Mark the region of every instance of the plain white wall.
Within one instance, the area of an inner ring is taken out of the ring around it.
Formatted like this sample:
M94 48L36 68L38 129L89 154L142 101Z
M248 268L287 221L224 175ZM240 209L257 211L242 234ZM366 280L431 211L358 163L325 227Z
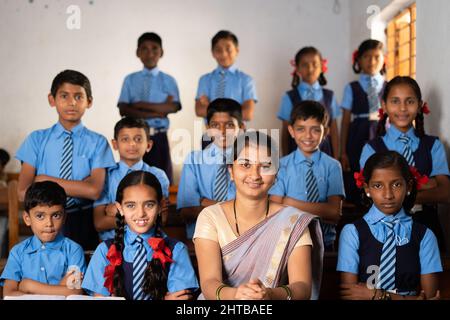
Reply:
M255 79L259 98L254 120L249 124L256 128L281 128L276 114L281 96L290 86L292 68L289 63L299 48L306 45L315 45L329 61L328 87L335 90L338 97L342 95L343 87L350 77L349 20L349 0L338 0L339 10L333 11L335 2L331 0L294 0L272 1L248 0L155 0L149 1L141 0L126 1L119 0L71 1L22 1L0 0L0 36L2 40L0 55L1 72L0 76L1 90L0 146L7 149L13 155L25 137L33 130L51 126L57 119L55 111L48 106L47 95L53 77L61 70L71 68L81 71L89 77L93 88L94 104L82 120L87 127L111 138L114 124L119 118L116 104L124 76L143 67L135 55L137 36L146 31L154 31L162 36L165 53L159 64L160 68L175 77L178 82L183 110L171 117L171 128L185 128L192 131L196 117L194 113L194 99L199 77L217 66L210 53L210 40L219 29L229 29L238 35L240 43L239 67ZM66 26L66 20L72 16L65 11L72 4L77 4L81 10L81 30L69 30ZM7 167L7 171L19 171L19 163L14 159ZM174 169L177 182L181 165L175 165ZM187 143L194 143L197 148L199 142L194 140Z

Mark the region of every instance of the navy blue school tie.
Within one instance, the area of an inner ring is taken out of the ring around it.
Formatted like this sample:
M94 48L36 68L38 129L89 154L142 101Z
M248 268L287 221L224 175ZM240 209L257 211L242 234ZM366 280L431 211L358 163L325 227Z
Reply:
M73 150L73 146L72 131L64 131L65 138L63 144L63 150L61 160L59 178L66 180L72 180L72 168ZM66 207L68 208L72 206L76 203L74 199L70 197L67 197Z
M386 227L386 240L383 246L381 255L378 282L377 289L391 290L395 289L395 286L396 246L394 228L395 224L399 221L395 219L391 221L381 221Z
M307 167L306 178L306 183L307 201L310 202L318 202L319 200L319 193L318 189L317 180L313 173L312 167L313 165L313 161L309 159L307 159L303 162L305 163Z
M228 174L226 162L226 155L224 152L222 159L223 163L218 166L217 174L215 179L214 188L214 194L213 196L215 201L221 202L225 200L227 195L228 187Z
M143 240L139 235L135 240L137 247L134 258L133 263L133 300L148 300L148 296L143 292L143 283L146 267L147 269L147 253L145 248L143 244Z
M219 98L223 98L225 94L226 78L225 80L226 72L223 70L221 70L219 71L220 75L219 81L216 90L216 99Z
M409 165L415 166L415 162L412 151L410 147L410 139L407 135L403 134L397 139L404 144L404 146L402 152L403 157L405 158Z

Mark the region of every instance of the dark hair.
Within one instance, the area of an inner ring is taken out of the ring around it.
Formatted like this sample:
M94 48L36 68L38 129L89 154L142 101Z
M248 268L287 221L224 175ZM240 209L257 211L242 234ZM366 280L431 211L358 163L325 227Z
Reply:
M137 45L138 49L142 43L146 41L149 41L157 43L162 49L162 41L161 37L157 34L153 32L145 32L147 33L143 33L138 39Z
M409 195L406 195L403 202L403 206L404 210L408 213L414 205L416 197L417 191L415 176L411 173L409 165L405 158L396 151L386 151L382 152L376 153L369 157L365 164L363 172L364 180L367 184L369 182L375 169L395 168L398 169L405 180L407 184L412 180L412 189ZM368 198L366 194L363 191L363 203L366 207L370 207L373 203L372 199Z
M248 130L243 133L239 134L234 143L233 148L233 161L236 161L239 155L245 147L247 147L250 145L255 145L259 147L265 147L268 153L271 158L272 166L273 164L277 170L279 167L279 151L277 142L273 138L262 131L258 130Z
M86 76L80 72L73 70L64 70L58 74L53 80L51 87L51 95L55 98L59 88L65 83L69 83L71 84L80 86L84 88L87 96L88 100L92 100L92 92L90 82Z
M155 300L162 300L167 292L167 287L168 273L170 262L163 267L159 259L152 259L147 268L144 275L143 285L143 292L150 295ZM122 203L124 191L127 187L139 185L145 185L154 189L159 203L163 198L161 186L157 178L151 173L143 171L134 171L125 176L120 182L117 189L116 197L116 201ZM116 247L123 255L125 226L125 218L117 212L116 217L116 225L114 243ZM115 268L113 281L115 294L117 295L124 296L124 271L122 265ZM161 219L160 214L158 214L155 225L155 237L162 237L162 233L160 229Z
M138 118L129 117L125 117L123 118L117 122L114 128L114 139L116 139L117 141L120 131L124 128L140 128L144 129L147 139L148 140L150 140L150 131L149 126L145 120Z
M302 100L299 104L295 105L291 113L290 120L290 124L293 125L298 120L305 120L313 118L319 121L324 127L328 127L329 117L328 112L320 102L309 100Z
M207 122L208 124L215 113L221 112L228 113L230 117L235 118L238 122L241 126L243 122L242 113L242 108L240 104L236 101L232 99L224 98L219 98L214 100L208 105L207 112Z
M303 56L312 54L313 55L318 55L322 65L322 56L319 50L318 51L315 47L309 46L311 47L304 47L300 50L299 50L295 56L295 64L297 68ZM296 88L300 82L300 79L296 72L293 73L292 86L295 90ZM328 83L325 77L323 72L322 71L318 79L320 86L324 86Z
M371 50L376 49L383 50L383 43L377 40L372 39L368 39L364 41L363 41L358 48L356 56L354 59L353 65L352 67L354 72L358 74L362 71L360 66L358 62L359 58L361 58L365 52ZM386 67L385 62L380 72L382 75L386 73Z
M24 207L25 211L29 213L31 209L37 206L50 206L60 205L64 208L66 204L66 200L67 196L65 190L58 184L54 182L50 181L34 182L29 186L25 194L24 203Z
M422 101L422 96L420 88L417 82L413 78L406 76L397 76L390 80L387 84L385 88L383 93L382 100L387 104L387 99L391 90L394 86L401 85L407 85L411 87L415 94L419 104L419 108L415 120L415 132L416 136L421 137L425 136L424 121L424 117L423 112L421 107ZM386 132L386 123L388 116L386 112L384 112L383 116L378 123L377 130L377 136L384 136Z
M8 152L6 150L2 149L0 149L0 164L1 166L5 166L9 161L10 160L10 156Z
M236 36L236 35L229 31L225 30L221 30L217 33L216 33L212 39L212 49L214 49L215 45L222 39L231 40L236 47L238 47L238 39Z

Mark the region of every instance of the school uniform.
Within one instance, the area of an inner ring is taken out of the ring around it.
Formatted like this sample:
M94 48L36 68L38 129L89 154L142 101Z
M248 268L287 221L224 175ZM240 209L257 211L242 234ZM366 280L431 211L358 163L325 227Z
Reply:
M181 174L177 197L177 210L189 207L196 207L201 205L201 199L204 198L214 200L214 185L220 168L223 164L224 152L212 142L207 148L201 151L192 151L187 157L184 163ZM235 198L236 190L233 182L229 180L226 196L226 200L230 200ZM191 239L194 233L195 227L195 223L186 224L186 230L187 238ZM227 158L227 163L231 163L231 159L232 147L224 151Z
M352 115L352 119L348 131L347 146L340 146L345 149L349 161L351 172L345 172L344 177L345 187L347 195L347 199L353 203L358 204L360 199L360 191L356 186L353 177L353 172L359 171L359 161L362 149L365 143L376 136L376 130L378 122L378 109L381 105L381 99L386 83L383 76L379 74L372 76L365 74L361 74L358 81L354 81L346 85L344 92L341 108L350 111ZM369 99L368 95L371 87L375 88L378 98L377 107L370 111Z
M161 185L163 197L168 198L169 196L169 186L170 184L166 174L163 170L148 165L142 160L130 167L122 161L118 162L116 166L108 169L104 188L101 197L94 202L94 208L101 205L107 205L116 201L116 195L118 186L121 180L130 172L142 170L151 173L157 178ZM99 236L102 241L113 238L115 234L115 229L99 232Z
M143 70L129 74L124 81L118 103L132 104L140 101L154 103L163 103L167 101L168 96L172 97L174 103L178 103L179 107L178 112L181 108L179 93L176 81L173 77L161 71L156 67L150 70L144 67ZM153 117L145 119L150 128L151 137L154 142L152 149L144 155L144 161L151 166L155 166L165 171L170 181L173 182L172 169L172 165L167 134L170 122L168 117L161 118L157 117Z
M443 175L450 176L445 150L443 145L437 137L425 135L424 137L420 138L415 135L414 129L412 126L405 134L408 139L408 144L412 152L415 163L415 166L420 173L429 177L434 177L438 175ZM390 150L396 151L402 154L405 143L400 140L404 134L393 125L386 130L386 134L382 137L378 137L368 142L364 147L361 155L360 164L362 168L369 157L376 152L380 152ZM441 250L445 249L445 239L439 221L437 208L436 204L425 204L420 206L415 206L412 211L414 220L423 224L434 232L438 240Z
M171 249L173 262L170 265L167 284L168 292L174 292L186 289L197 290L199 287L197 279L188 254L187 247L180 241L169 238L163 233L166 244ZM95 251L91 259L82 283L82 288L92 295L96 293L106 296L110 296L108 289L104 287L104 273L105 269L110 263L106 257L109 247L113 243L111 239L106 242L102 242ZM134 258L139 245L136 240L139 235L143 239L143 244L146 250L147 259L147 263L152 260L153 250L148 243L149 238L154 237L155 233L154 228L150 229L147 233L138 235L131 230L128 226L125 226L123 257L124 262L123 267L126 299L132 297L133 267Z
M294 199L307 202L308 200L308 193L306 181L307 172L309 168L306 164L307 158L298 148L295 151L280 159L280 168L275 183L269 191L270 195L285 197L290 197ZM327 202L329 196L340 196L345 197L341 167L339 162L319 150L313 153L309 159L313 161L312 170L317 182L319 197L317 202L322 203ZM336 235L335 225L321 222L323 233L325 249L332 250Z
M53 240L55 241L42 243L37 236L33 236L25 240L14 246L10 252L6 265L0 278L0 285L3 286L5 280L11 280L19 282L24 279L28 279L51 285L58 285L69 270L73 268L79 272L84 273L86 268L85 263L84 252L80 245L60 234Z
M58 122L50 128L32 132L25 140L20 147L16 154L17 159L30 165L36 169L36 175L46 175L58 178L61 177L60 169L63 163L64 142L69 132ZM71 180L81 181L90 176L92 169L113 167L115 163L112 153L106 138L99 134L88 129L81 123L71 130L71 135L73 143L72 161L68 160L71 165ZM64 235L79 243L86 250L94 249L98 243L98 238L93 224L92 207L93 201L86 199L76 198L70 197L72 204L66 208L67 217L64 227Z
M406 295L417 295L416 289L420 284L420 275L442 272L442 266L436 238L431 230L416 222L402 209L395 215L388 216L381 212L374 204L364 217L344 227L340 235L338 255L337 271L346 272L358 275L358 281L366 283L375 271L369 266L379 267L383 245L387 241L388 229L384 221L391 222L396 219L393 230L395 237L396 256L395 269L395 293Z
M277 116L280 120L290 122L291 115L293 107L297 105L302 101L307 100L313 100L322 103L329 115L328 127L331 127L331 122L340 116L340 111L333 91L323 88L317 80L315 83L311 85L305 82L300 82L296 89L289 90L283 95ZM320 150L331 156L333 156L331 141L329 134L320 145ZM294 139L289 138L288 154L295 150L297 146Z

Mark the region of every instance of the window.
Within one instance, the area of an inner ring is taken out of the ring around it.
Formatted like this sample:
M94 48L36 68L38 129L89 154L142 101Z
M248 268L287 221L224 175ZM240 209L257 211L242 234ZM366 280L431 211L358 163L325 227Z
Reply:
M405 76L410 76L415 78L416 74L416 5L414 4L404 10L389 22L387 28L387 59L386 63L387 67L387 81L398 75Z

